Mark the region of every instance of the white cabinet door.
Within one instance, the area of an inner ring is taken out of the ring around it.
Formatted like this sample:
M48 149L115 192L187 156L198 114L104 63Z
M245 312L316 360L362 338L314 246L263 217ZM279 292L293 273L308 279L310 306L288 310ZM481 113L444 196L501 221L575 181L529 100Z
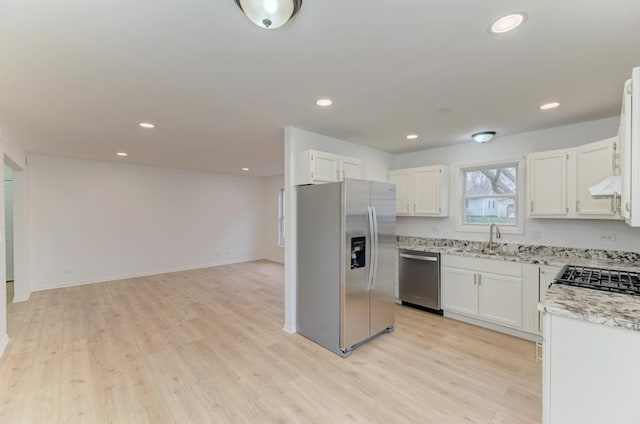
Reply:
M410 211L412 199L410 197L410 181L411 173L407 170L401 170L397 171L393 171L389 173L389 182L396 185L396 214L401 215L408 215Z
M487 320L517 328L523 328L523 309L522 286L522 277L516 277L506 276L489 273L481 273L478 278L479 296L479 305L478 316Z
M467 315L478 316L478 291L476 283L476 273L472 271L463 269L453 268L442 266L441 271L442 303L443 310Z
M441 180L441 171L440 167L425 167L415 169L414 174L414 205L413 212L415 215L436 216L440 215L441 211L441 191L442 187Z
M580 216L588 215L603 216L616 216L613 199L594 199L589 192L589 187L609 176L614 175L616 162L616 142L616 137L581 146L576 149L576 214Z
M341 180L345 178L362 179L361 164L360 159L341 157L340 160Z
M554 280L557 274L560 272L561 268L559 267L544 266L544 267L541 266L539 270L539 288L538 286L539 293L538 302L542 302L544 299L547 290L549 286ZM541 334L543 330L543 313L538 311L538 325L537 329Z
M338 156L323 152L315 151L311 153L311 179L313 183L322 182L334 182L338 181L338 172L339 160Z
M570 213L567 202L568 172L568 164L572 150L556 150L545 152L535 153L527 155L528 193L529 203L528 207L529 217L565 217Z

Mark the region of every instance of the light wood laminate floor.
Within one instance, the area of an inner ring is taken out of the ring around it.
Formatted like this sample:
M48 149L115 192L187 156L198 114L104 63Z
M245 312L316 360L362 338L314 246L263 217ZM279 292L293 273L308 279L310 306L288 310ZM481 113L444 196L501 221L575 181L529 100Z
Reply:
M29 301L8 306L10 344L0 360L0 423L13 423L371 423L541 423L541 366L535 362L533 343L400 306L397 307L396 332L386 334L355 350L351 357L344 360L301 336L283 332L283 266L260 260L247 263L33 293Z

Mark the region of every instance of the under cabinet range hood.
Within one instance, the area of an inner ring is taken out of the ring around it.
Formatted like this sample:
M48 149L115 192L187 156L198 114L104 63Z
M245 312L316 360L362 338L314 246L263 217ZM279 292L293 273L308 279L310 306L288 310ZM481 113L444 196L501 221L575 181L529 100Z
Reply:
M622 177L619 175L613 175L606 178L590 187L589 191L592 197L597 198L619 196L622 194Z

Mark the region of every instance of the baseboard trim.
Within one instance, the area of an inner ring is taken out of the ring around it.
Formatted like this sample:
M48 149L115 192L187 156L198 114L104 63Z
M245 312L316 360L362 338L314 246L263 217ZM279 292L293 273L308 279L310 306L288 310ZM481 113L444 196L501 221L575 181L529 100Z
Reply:
M296 334L297 332L295 328L290 328L286 326L282 328L284 331L290 334Z
M2 357L6 347L8 345L9 339L8 335L5 334L0 342L0 358Z
M159 275L176 272L186 271L234 264L261 260L261 258L243 258L228 261L182 267L172 268L163 270L151 271L103 277L91 280L82 280L60 283L37 287L33 287L33 292L70 287L114 281L126 279Z
M534 342L541 341L541 336L524 331L488 322L452 312L444 311L444 317L453 319L502 333Z
M26 296L21 298L17 297L14 296L13 302L11 303L18 303L28 301L30 297L31 293L32 292L28 292Z

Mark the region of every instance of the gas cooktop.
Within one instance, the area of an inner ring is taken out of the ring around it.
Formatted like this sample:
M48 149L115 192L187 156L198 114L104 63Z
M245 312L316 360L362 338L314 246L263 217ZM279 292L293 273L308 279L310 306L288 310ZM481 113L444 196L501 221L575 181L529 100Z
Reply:
M636 295L640 295L640 272L621 271L589 267L583 267L570 265L566 265L556 277L553 284L562 284L604 291Z

